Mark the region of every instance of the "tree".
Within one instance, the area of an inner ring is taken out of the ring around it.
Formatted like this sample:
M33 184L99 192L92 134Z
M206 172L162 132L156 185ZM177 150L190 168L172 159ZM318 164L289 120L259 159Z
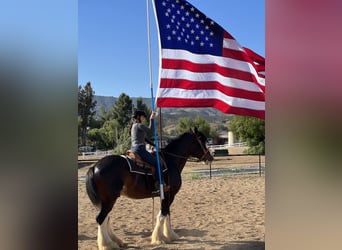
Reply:
M151 114L151 109L149 108L148 107L144 102L143 104L143 101L142 97L139 97L137 100L137 105L136 109L139 110L143 110L147 115L148 116L149 116L150 112ZM148 118L150 117L148 117L146 117Z
M116 119L119 124L120 128L122 129L129 124L130 121L132 116L132 101L129 96L124 93L122 93L119 97L112 109L113 114L113 118Z
M245 116L234 116L233 120L228 125L230 131L234 133L236 137L241 139L242 141L246 141L249 146L248 153L255 154L265 154L265 121L257 118Z
M78 111L79 135L81 138L81 143L84 147L86 145L87 127L88 129L95 113L95 111L96 101L93 100L95 92L92 90L91 83L87 82L83 89L81 85L79 85L78 92Z
M182 133L190 131L190 129L192 129L195 127L197 127L199 131L200 131L207 137L209 137L210 133L210 126L208 122L201 116L197 115L194 120L191 119L186 117L182 118L179 119L178 122L177 128L179 133Z

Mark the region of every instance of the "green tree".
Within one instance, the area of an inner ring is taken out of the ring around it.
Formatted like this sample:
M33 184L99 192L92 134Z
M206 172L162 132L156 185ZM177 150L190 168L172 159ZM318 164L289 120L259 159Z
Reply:
M143 101L142 97L139 97L137 100L137 105L136 109L139 110L143 110L147 115L148 117L151 112L151 109L149 108L148 107Z
M207 137L209 137L210 133L210 125L203 117L198 115L193 120L189 118L185 117L178 120L177 129L179 133L182 133L187 132L195 127L197 127L199 131L200 131Z
M236 137L243 141L247 142L248 146L249 146L248 153L255 154L265 154L265 121L257 118L245 116L234 116L233 120L228 125L230 131L234 133Z
M78 114L79 136L81 139L81 143L83 146L86 145L87 129L89 128L95 112L96 101L93 100L95 92L93 90L89 81L84 87L83 89L81 85L79 85L78 92Z
M121 135L118 139L118 141L114 149L114 153L117 154L125 154L125 152L129 149L131 145L130 134L130 129L129 127L125 127Z
M129 96L124 93L122 93L119 97L112 109L113 114L113 118L116 119L119 124L120 128L122 128L122 129L129 124L130 121L132 116L132 101Z

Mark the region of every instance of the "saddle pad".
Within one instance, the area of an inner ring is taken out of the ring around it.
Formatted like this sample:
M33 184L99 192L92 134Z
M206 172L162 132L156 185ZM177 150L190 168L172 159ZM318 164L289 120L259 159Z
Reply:
M150 167L141 166L137 165L135 160L130 157L126 155L121 155L121 157L125 158L129 166L130 172L145 175L152 175L152 168ZM167 168L164 164L162 167L162 172L168 171L167 170Z

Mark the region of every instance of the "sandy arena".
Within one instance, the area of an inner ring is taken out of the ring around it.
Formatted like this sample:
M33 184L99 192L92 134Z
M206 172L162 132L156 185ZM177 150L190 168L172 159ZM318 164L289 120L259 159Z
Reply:
M198 163L189 162L185 167L182 175L183 179L182 187L171 206L171 219L172 227L181 238L169 244L157 245L150 245L150 238L155 221L155 217L159 210L160 202L159 198L138 200L133 200L126 197L119 197L110 214L110 223L115 234L124 241L128 246L122 249L183 249L260 250L265 249L265 226L264 222L265 210L265 174L248 174L228 176L199 177L190 172L195 169L208 169L208 166ZM97 225L95 219L98 210L91 204L85 190L85 174L92 163L79 163L78 178L78 249L87 250L97 250ZM238 168L243 166L258 165L258 156L226 156L217 158L212 164L212 169L221 168ZM261 163L264 167L264 156Z

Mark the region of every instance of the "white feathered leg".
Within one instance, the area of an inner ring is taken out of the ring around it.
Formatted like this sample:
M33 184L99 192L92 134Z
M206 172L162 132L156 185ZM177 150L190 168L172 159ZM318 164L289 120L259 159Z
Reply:
M101 225L98 225L98 237L97 242L98 240L98 246L99 250L107 250L118 249L120 248L117 243L112 240L109 235L108 230L108 224L107 226L108 220L108 216L103 222Z
M170 220L170 216L168 214L165 219L163 231L164 236L166 237L169 242L171 242L171 241L179 239L179 237L174 231L171 226Z
M151 237L151 244L159 245L160 244L169 242L167 238L163 235L163 226L165 222L166 217L162 216L161 211L159 211L159 212L156 219L156 224Z
M107 224L107 230L109 237L121 247L125 246L125 245L122 240L115 235L110 226L110 222L109 221L110 219L108 215Z

